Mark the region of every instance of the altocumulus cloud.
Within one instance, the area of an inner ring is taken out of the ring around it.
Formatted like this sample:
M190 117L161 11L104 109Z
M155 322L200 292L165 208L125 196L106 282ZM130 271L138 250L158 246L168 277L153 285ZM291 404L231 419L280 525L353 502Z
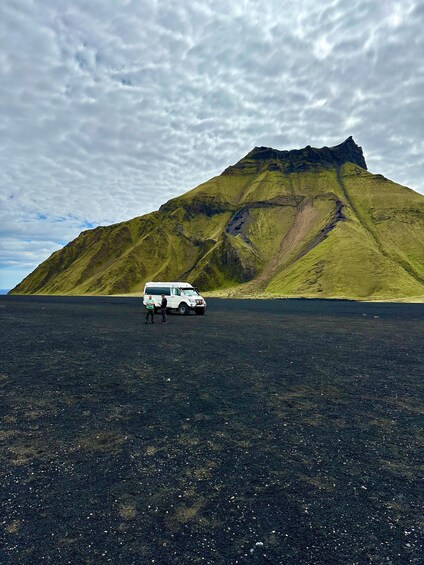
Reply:
M363 147L370 169L424 193L424 34L424 2L411 0L375 2L360 0L239 1L207 0L189 2L80 0L3 0L0 6L0 23L3 48L0 54L1 89L0 94L0 225L3 275L0 286L11 286L54 251L88 227L117 222L157 209L162 203L219 173L258 144L283 149L337 144L351 134Z

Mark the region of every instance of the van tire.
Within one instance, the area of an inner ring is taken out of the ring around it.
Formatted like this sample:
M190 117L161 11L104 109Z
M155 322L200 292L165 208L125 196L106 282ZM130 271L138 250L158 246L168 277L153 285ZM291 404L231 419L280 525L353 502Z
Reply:
M186 303L182 302L179 306L178 309L178 313L181 315L189 315L190 311L190 309L188 305Z

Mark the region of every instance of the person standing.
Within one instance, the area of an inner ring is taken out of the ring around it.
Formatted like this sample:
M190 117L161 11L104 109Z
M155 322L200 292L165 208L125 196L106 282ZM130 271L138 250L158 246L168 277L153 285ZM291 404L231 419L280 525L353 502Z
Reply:
M163 294L162 293L161 310L162 319L161 323L167 323L167 299L165 295Z
M146 311L145 324L149 323L148 322L148 318L151 317L151 323L154 323L154 319L155 305L154 300L153 300L151 295L149 295L149 297L145 302Z

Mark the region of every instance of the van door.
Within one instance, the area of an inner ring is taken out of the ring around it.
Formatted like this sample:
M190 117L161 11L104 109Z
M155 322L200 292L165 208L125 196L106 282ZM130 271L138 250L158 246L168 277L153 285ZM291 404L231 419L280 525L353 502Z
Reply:
M171 288L170 305L171 308L175 309L179 307L181 297L181 293L180 289L176 286L172 286Z

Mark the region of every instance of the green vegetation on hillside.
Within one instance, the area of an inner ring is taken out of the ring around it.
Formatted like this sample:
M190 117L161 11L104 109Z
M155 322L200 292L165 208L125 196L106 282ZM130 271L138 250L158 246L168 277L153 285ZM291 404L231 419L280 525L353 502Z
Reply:
M141 293L146 280L188 280L205 291L219 291L220 295L245 296L291 296L362 299L424 299L424 196L367 171L360 147L350 138L338 147L281 152L267 148L256 148L237 164L227 169L223 174L164 204L159 211L118 224L86 231L44 262L11 292L18 294L112 294Z

